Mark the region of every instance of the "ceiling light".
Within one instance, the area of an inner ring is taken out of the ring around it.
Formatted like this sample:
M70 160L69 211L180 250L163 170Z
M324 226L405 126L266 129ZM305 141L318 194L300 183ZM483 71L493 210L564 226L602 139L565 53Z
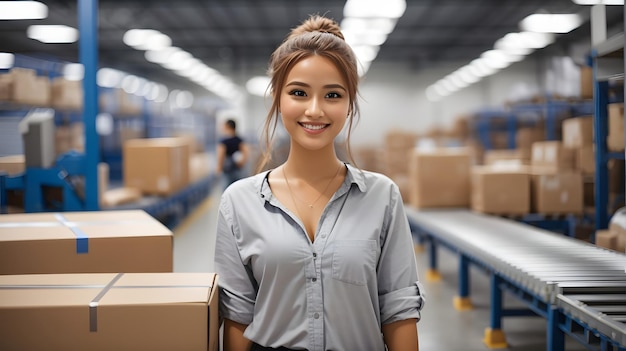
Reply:
M76 63L69 63L71 64L66 64L63 68L63 75L65 79L72 81L79 81L83 79L84 75L84 67L82 64Z
M97 73L97 84L102 87L109 88L113 88L119 86L124 76L123 72L114 69L108 68L100 68Z
M396 23L396 19L388 18L361 18L350 17L342 19L341 26L342 31L349 31L357 33L379 33L388 34L392 32L394 28Z
M126 93L132 94L136 93L139 89L140 83L139 78L133 75L129 75L125 77L124 77L121 82L122 88Z
M387 39L387 34L380 32L356 32L349 30L343 31L343 33L345 40L350 46L365 45L381 46Z
M480 58L472 61L470 64L473 67L478 71L478 76L481 77L489 76L497 71L497 69L487 64L487 63L484 59Z
M39 19L47 18L48 14L48 7L43 3L35 1L0 1L0 20L16 20Z
M624 0L573 0L573 2L579 5L596 5L600 4L609 5L624 5Z
M406 4L405 0L348 0L344 7L344 17L375 17L396 18L400 18L404 13L406 9Z
M173 53L169 56L167 61L162 63L162 66L169 69L174 70L184 69L186 65L185 61L192 58L192 54L182 50L180 50Z
M258 76L254 77L247 81L246 86L247 91L252 95L264 97L269 89L270 82L270 78L265 76Z
M379 48L378 46L368 46L362 45L360 46L353 46L352 48L358 60L362 62L370 62L374 60L378 54Z
M170 46L172 43L171 39L166 35L156 30L148 29L131 29L126 32L123 37L123 42L127 45L139 50L161 50Z
M533 49L540 49L545 47L553 43L555 39L554 34L550 33L545 33L533 32L524 31L516 34L520 34L518 38L525 47Z
M357 61L357 71L359 76L362 77L366 74L369 69L371 65L371 61Z
M531 14L520 22L520 27L525 31L545 33L568 33L581 25L583 21L581 16L577 14Z
M44 43L72 43L78 41L79 34L77 29L64 25L32 25L27 28L27 37L40 41Z
M0 52L0 69L8 69L12 68L14 64L15 58L14 54L10 53L8 53Z

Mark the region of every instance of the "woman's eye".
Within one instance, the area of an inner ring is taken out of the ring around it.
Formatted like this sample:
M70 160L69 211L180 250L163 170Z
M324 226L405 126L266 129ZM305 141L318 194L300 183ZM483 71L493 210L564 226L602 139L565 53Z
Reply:
M306 93L304 91L300 90L293 90L289 92L289 95L298 96L298 97L302 97L306 96Z
M326 95L327 98L340 98L343 96L340 94L335 92L331 92Z

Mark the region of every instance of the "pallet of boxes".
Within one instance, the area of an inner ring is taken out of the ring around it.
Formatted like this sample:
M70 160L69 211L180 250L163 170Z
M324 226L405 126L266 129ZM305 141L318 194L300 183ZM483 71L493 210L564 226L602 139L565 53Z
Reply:
M0 332L0 350L192 350L213 351L218 349L218 309L217 276L212 273L173 273L173 234L167 227L142 210L118 210L112 211L0 214ZM156 142L157 150L136 153L133 166L146 168L154 177L141 183L163 192L174 191L188 183L188 144L182 139ZM4 160L5 168L12 173L18 174L24 170L24 157L12 157ZM176 166L181 162L178 170L163 170L162 165ZM147 161L155 167L146 167Z

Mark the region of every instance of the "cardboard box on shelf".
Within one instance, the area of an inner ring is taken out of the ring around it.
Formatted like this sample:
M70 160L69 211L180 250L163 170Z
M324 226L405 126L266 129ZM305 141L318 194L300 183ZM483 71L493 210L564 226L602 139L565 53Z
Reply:
M210 174L211 170L211 158L209 153L195 153L190 157L189 168L189 177L191 183L196 182L206 177Z
M531 186L532 191L531 204L531 211L537 213L550 215L573 214L582 214L584 206L583 191L583 178L581 172L571 171L567 171L555 173L553 169L547 168L533 167Z
M472 169L472 180L471 209L478 212L494 214L518 215L528 213L530 209L530 175L528 167L524 166L474 166Z
M608 105L608 113L609 117L608 122L608 126L607 147L609 151L623 151L625 147L624 118L624 103L613 103Z
M101 205L104 209L117 206L124 204L131 203L139 201L142 197L140 190L135 188L121 187L122 188L108 189L103 193L100 201Z
M213 273L99 273L95 274L64 274L0 276L0 343L0 350L81 350L102 351L115 350L122 351L163 350L218 351L218 276Z
M37 106L49 106L51 94L50 81L48 77L38 76L36 75L34 70L17 68L13 68L10 72L13 81L12 88L13 88L11 100L14 102L21 104Z
M584 65L580 67L580 97L583 99L593 99L593 88L594 84L593 71L592 67Z
M61 77L55 77L51 83L51 106L57 109L64 110L80 111L82 109L83 101L82 81L71 81Z
M15 175L23 173L25 170L25 160L24 155L12 155L0 157L0 172L5 172L9 175Z
M593 145L587 146L575 150L575 169L580 171L585 176L593 176L595 173L595 150Z
M445 148L428 151L415 149L410 160L409 173L409 186L410 190L409 201L412 206L418 208L441 207L469 207L470 201L470 182L471 154L467 148Z
M623 239L621 247L619 247L618 242L618 235L610 230L596 230L595 242L596 246L605 248L617 251L624 252Z
M554 172L568 170L573 170L574 168L575 155L574 150L565 148L561 141L542 141L533 143L532 148L531 161L531 165L546 168L552 168Z
M169 229L142 210L47 213L31 213L0 216L0 274L90 273L97 272L171 272L173 268L173 234Z
M530 163L530 159L519 149L502 149L498 150L486 150L484 153L484 158L483 165L492 165L500 163L512 164L523 165L527 165Z
M140 189L142 194L159 195L169 195L178 191L189 184L189 146L182 138L151 138L149 139L133 139L125 142L123 148L123 186Z
M562 138L563 146L567 148L577 149L580 148L593 146L593 116L584 116L582 117L568 118L562 121Z

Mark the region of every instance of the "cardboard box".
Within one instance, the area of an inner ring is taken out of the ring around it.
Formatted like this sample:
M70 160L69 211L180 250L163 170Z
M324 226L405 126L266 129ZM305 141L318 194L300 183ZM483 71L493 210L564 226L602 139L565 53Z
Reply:
M593 146L593 116L585 116L583 117L578 117L565 119L562 123L562 139L563 145L567 148L573 148L575 149L585 147Z
M615 233L608 230L596 230L595 242L596 246L605 248L622 252L624 252L624 245L622 245L620 249L618 246L618 235Z
M470 207L470 182L471 156L468 148L448 148L428 151L414 149L410 162L409 172L410 204L416 208L443 207Z
M609 151L623 151L625 147L625 138L624 115L624 103L614 103L608 105L608 116L609 114L608 124L607 147Z
M593 88L594 84L593 71L592 67L588 66L580 66L580 97L583 99L593 99Z
M213 273L100 273L96 274L65 274L0 276L0 340L0 350L22 350L107 351L111 350L122 351L161 350L218 351L218 277Z
M581 173L573 171L554 173L549 169L543 169L533 168L533 172L531 186L532 190L531 211L537 213L550 215L559 214L582 214L584 202L583 195L583 179Z
M55 77L51 83L51 104L55 109L78 111L82 110L83 102L84 98L83 97L82 81L70 81L61 77Z
M500 214L525 214L530 212L530 176L528 168L523 166L476 166L472 168L472 183L471 206L472 210L483 213Z
M595 174L595 167L596 169L595 160L595 151L594 146L586 146L581 148L580 148L575 151L575 169L581 172L585 176L591 176Z
M142 197L140 189L133 188L121 187L122 188L109 189L104 192L100 201L102 207L104 208L113 207L124 204L131 203L139 201Z
M527 165L531 162L522 151L518 149L502 149L500 150L486 150L484 153L484 165L505 164Z
M12 68L9 74L12 75L13 82L12 86L13 90L11 94L11 101L21 104L37 106L49 106L50 102L50 81L48 77L38 76L34 70L19 68Z
M532 148L532 144L536 142L545 140L545 129L541 127L520 127L516 132L516 148L524 150L529 150Z
M196 182L206 177L210 174L211 170L211 158L209 153L196 153L190 157L189 168L190 179L190 183Z
M173 234L169 229L142 210L122 211L76 212L54 213L31 213L0 216L0 274L88 273L103 272L171 272L173 268Z
M5 172L9 175L15 175L23 173L25 170L25 159L24 155L12 155L8 156L0 157L0 172Z
M150 139L136 139L125 141L123 148L123 186L140 189L143 194L160 195L170 195L180 190L189 184L189 146L182 138L152 138Z
M543 141L533 143L532 147L531 164L533 166L552 168L555 173L557 171L574 170L575 151L571 149L565 148L561 141Z

